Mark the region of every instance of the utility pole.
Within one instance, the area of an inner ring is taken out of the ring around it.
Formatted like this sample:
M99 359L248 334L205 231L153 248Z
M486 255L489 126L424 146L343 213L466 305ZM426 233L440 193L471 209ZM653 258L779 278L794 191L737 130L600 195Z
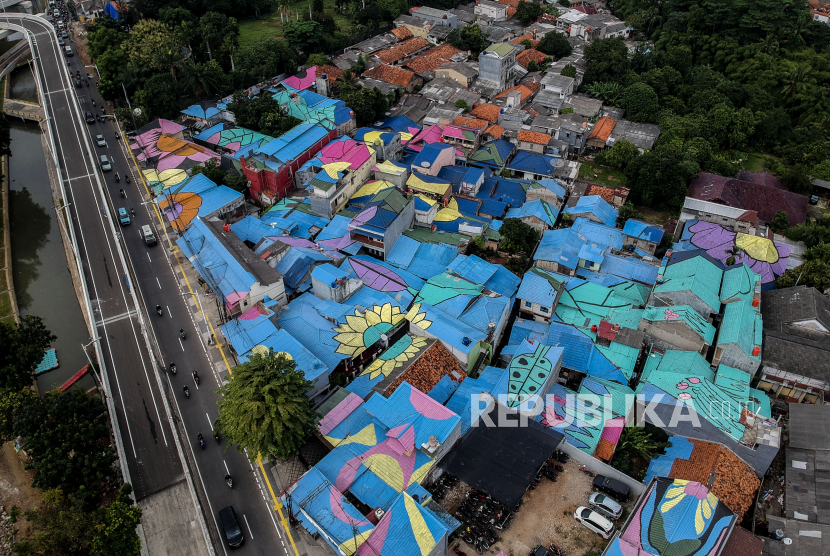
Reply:
M122 81L122 87L131 117L134 131L138 130L134 117L133 108L132 110L131 104L128 97L125 86L124 85Z

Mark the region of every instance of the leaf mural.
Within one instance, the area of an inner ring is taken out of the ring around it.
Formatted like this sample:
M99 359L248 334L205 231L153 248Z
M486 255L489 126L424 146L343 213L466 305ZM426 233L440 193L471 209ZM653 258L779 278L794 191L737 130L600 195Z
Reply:
M533 396L538 395L545 382L548 378L553 368L553 364L546 356L551 347L539 345L532 354L518 354L511 361L509 368L508 394L507 399L509 407L515 407Z
M387 292L395 292L407 290L408 286L404 279L393 271L377 263L356 258L352 258L350 261L352 267L357 275L364 283L367 286L378 291Z

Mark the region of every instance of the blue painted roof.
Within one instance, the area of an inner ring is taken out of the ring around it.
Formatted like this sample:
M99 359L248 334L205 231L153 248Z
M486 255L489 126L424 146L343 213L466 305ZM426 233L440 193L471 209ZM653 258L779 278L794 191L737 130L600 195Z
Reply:
M484 182L476 196L478 199L489 199L510 204L514 207L522 206L526 200L526 187L530 182L523 180L510 179L491 176L484 179Z
M660 243L664 234L663 229L658 226L632 219L628 219L623 228L623 234L650 242Z
M469 169L462 166L444 166L439 170L438 177L452 184L454 193L458 193L460 190L460 185Z
M618 249L622 248L624 237L621 230L612 226L597 223L582 217L578 217L575 221L572 227L577 233L584 237L587 243L606 248L611 247Z
M261 146L256 150L254 154L261 154L274 157L284 162L293 161L308 150L315 144L328 136L329 132L325 127L314 124L299 124L280 137Z
M569 207L565 207L562 212L567 214L578 215L592 214L602 223L611 227L615 226L618 211L600 196L596 195L584 196L579 198L575 206Z
M197 103L190 106L181 111L184 114L207 120L208 119L223 112L217 106L215 102L206 101L206 102Z
M415 197L414 200L416 210L424 212L428 212L434 205L431 205L419 197Z
M598 276L614 276L626 280L631 280L652 286L656 281L659 271L659 267L637 258L631 257L627 257L606 253L601 267L599 271L595 273L583 269L579 269L577 274L591 280L591 275Z
M458 255L447 267L447 271L451 272L460 276L471 282L484 285L488 289L511 299L516 293L521 282L519 278L502 266L487 262L474 255Z
M479 168L473 167L468 167L463 179L464 182L471 183L475 183L480 180L484 179L484 170Z
M570 369L585 373L591 376L624 384L628 384L628 377L595 346L591 338L573 326L552 321L545 345L565 347L563 356L562 365Z
M431 168L442 151L446 149L453 149L454 146L442 143L432 143L424 146L415 158L412 164L413 167ZM427 166L423 166L426 162Z
M559 184L559 182L555 179L541 179L534 183L539 185L555 194L559 199L563 199L566 192L566 188Z
M422 243L407 236L400 236L395 244L391 252L387 255L386 262L396 267L407 271L424 280L428 280L445 271L449 265L458 254L458 247L445 244Z
M400 115L402 116L397 116L389 117L383 120L378 127L381 129L389 128L399 132L411 133L410 129L413 128L420 130L421 126L418 125L406 116Z
M540 175L552 175L560 158L553 157L521 150L519 150L506 167L511 170L534 173Z
M170 195L191 193L197 195L201 199L201 203L198 207L198 216L201 218L209 216L223 208L236 202L243 197L243 194L223 185L218 185L203 174L198 173L174 185L167 186L162 194L155 197L155 202L160 205Z
M502 218L507 210L508 203L497 201L491 199L483 198L481 201L481 205L479 209L479 214L491 216L498 219Z
M535 254L535 260L548 261L555 262L569 269L575 269L578 264L580 250L584 244L584 240L580 238L578 232L572 228L553 230L546 231L543 235Z
M507 355L513 355L525 341L536 343L544 343L548 336L550 328L550 324L528 319L517 318L513 324L507 346L503 347L502 354ZM517 296L522 299L521 295Z
M604 259L604 251L600 247L586 244L581 247L579 254L579 258L588 261L595 263L601 264Z
M523 218L532 216L539 219L552 229L560 212L555 207L542 200L538 199L524 203L520 208L512 208L507 211L505 218Z
M274 268L283 275L285 286L292 289L296 288L303 280L311 267L313 260L305 254L302 250L290 246L288 251Z
M261 216L261 221L270 226L274 230L272 235L277 236L281 235L283 231L288 231L290 236L308 239L314 234L313 228L323 229L330 221L322 217L299 210L292 210L294 208L279 204L273 206Z
M537 268L533 268L524 274L517 296L520 300L533 302L545 307L552 308L559 291L561 289L563 281L554 274Z
M354 140L366 142L365 138L366 134L371 133L377 133L378 129L363 127L359 128L355 131ZM397 135L395 132L384 132L379 135L380 141L381 139L383 145L387 145L393 142Z
M314 268L311 274L312 278L316 279L329 285L339 279L344 279L347 277L347 273L334 265L326 263L318 266Z

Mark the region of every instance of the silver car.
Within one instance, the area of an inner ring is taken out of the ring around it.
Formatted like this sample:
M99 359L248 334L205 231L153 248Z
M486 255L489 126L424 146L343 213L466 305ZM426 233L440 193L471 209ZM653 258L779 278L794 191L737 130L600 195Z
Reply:
M107 155L101 155L99 158L102 171L107 172L105 171L110 171L113 169L112 168L111 164Z
M105 139L103 135L100 134L95 136L97 146L102 147L107 147L107 144Z
M609 520L597 512L583 506L579 506L574 513L574 518L587 528L600 535L605 539L609 539L614 534L614 526Z
M591 508L612 520L618 520L622 513L622 508L620 504L608 496L600 493L592 493L589 498L589 503Z

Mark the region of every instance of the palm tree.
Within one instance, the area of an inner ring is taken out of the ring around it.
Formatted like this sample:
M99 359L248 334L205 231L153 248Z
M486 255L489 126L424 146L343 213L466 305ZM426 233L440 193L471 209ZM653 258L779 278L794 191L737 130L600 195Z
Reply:
M793 64L789 70L785 72L786 83L781 92L785 97L789 97L806 89L807 84L811 81L811 69L809 65L805 64Z
M780 44L778 38L774 34L770 33L761 41L757 43L758 51L764 53L768 54L772 54L778 51Z
M743 254L745 250L735 244L731 249L726 250L725 253L728 257L726 261L726 265L729 266L734 265L736 261L736 258Z
M180 82L184 91L189 92L197 96L201 96L201 94L210 95L219 88L218 72L211 71L207 64L199 64L194 62L192 58L188 58L181 66Z
M652 442L652 437L644 428L638 427L626 427L622 433L618 444L618 448L619 453L627 453L632 456L639 456L646 460L650 459L659 446Z

